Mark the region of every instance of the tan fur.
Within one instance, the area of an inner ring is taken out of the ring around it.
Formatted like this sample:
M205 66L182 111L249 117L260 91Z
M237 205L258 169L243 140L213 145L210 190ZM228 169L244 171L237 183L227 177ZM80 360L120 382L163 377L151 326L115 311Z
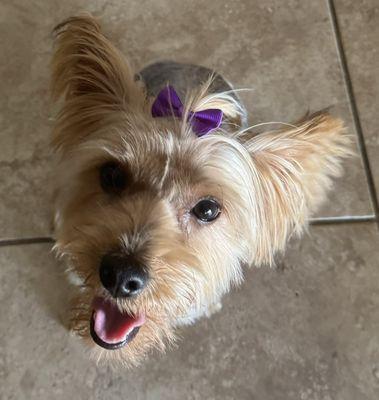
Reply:
M349 154L349 138L345 135L342 122L324 112L312 115L288 127L254 136L249 130L232 132L217 131L198 139L193 133L190 124L174 119L152 118L150 114L151 99L147 99L143 86L134 82L133 73L124 58L103 35L97 22L89 15L69 19L56 28L56 46L52 66L52 91L54 99L60 101L60 110L56 118L52 142L57 154L58 166L56 180L56 253L66 259L68 267L82 281L72 311L72 329L87 339L95 359L117 360L126 365L135 365L153 348L162 349L174 340L176 327L194 320L219 303L221 296L230 290L231 285L242 282L242 265L272 264L275 252L283 250L286 242L292 234L300 234L310 216L324 199L332 178L340 174L340 160ZM106 351L92 344L88 334L92 297L97 294L106 295L97 275L101 256L115 248L123 252L143 255L153 277L144 292L134 300L116 300L119 308L133 314L143 311L147 320L134 340L119 351ZM99 167L111 159L127 165L138 185L114 200L102 192L99 182ZM208 94L209 82L187 98L186 110L198 110L213 107L221 108L229 119L237 118L242 113L237 102L228 94ZM199 224L190 211L200 198L212 195L223 205L220 217L211 224Z

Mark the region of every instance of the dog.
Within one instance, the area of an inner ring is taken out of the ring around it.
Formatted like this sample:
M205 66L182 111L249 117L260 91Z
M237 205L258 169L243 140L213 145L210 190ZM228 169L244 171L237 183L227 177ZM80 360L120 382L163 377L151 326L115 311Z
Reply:
M341 160L351 154L351 144L342 121L324 111L309 115L292 124L285 124L279 129L254 134L246 124L246 112L235 90L219 75L206 68L167 62L153 64L136 75L124 57L103 34L97 20L88 14L68 19L56 27L54 52L52 62L52 96L58 110L54 120L52 144L56 157L54 200L55 252L66 261L68 273L75 275L78 286L71 312L71 328L88 343L91 355L99 360L111 361L134 367L154 349L162 350L175 341L177 329L219 309L222 296L243 280L243 269L250 266L273 265L275 254L284 250L288 238L302 233L310 216L324 200L333 178L341 174Z

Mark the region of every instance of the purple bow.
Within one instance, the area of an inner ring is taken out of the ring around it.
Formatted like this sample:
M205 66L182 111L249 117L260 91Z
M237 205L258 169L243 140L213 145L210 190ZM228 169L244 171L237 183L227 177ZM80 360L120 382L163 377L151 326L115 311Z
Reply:
M167 86L160 91L152 106L152 117L167 117L174 116L182 118L184 111L184 107L178 95L172 86ZM200 137L219 127L222 122L222 111L218 109L209 109L196 112L189 111L188 115L188 120L191 124L193 130L199 138Z

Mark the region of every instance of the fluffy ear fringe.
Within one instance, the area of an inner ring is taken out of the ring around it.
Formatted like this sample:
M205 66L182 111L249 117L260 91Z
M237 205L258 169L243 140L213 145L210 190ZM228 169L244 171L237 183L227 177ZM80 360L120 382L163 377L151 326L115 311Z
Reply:
M326 112L320 112L302 119L294 124L294 128L290 128L263 133L252 137L246 132L240 139L251 156L254 170L253 175L256 205L259 209L257 213L259 217L259 231L255 237L257 244L255 248L254 261L259 264L264 263L273 264L274 252L283 250L287 240L291 235L301 233L309 217L319 206L323 202L332 183L332 178L339 176L342 172L341 165L342 159L353 154L351 147L351 139L346 133L342 121L331 116Z
M92 94L101 95L113 102L124 103L130 102L133 96L132 90L136 87L133 74L125 58L102 33L100 26L96 19L90 15L84 14L82 16L72 17L64 21L54 28L55 44L55 51L52 62L52 79L51 90L54 100L64 94L69 97Z
M55 48L51 67L52 71L51 90L53 101L63 98L63 104L57 117L53 137L53 146L59 148L76 141L90 132L92 128L104 124L104 117L113 112L142 108L145 101L145 95L142 89L134 80L134 75L124 57L102 33L98 22L90 15L84 15L66 19L54 29L55 41Z

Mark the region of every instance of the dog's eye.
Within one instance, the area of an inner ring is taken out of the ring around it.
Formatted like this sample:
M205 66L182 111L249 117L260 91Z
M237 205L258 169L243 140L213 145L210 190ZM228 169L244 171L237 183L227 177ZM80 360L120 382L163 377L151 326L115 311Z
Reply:
M216 200L212 199L204 199L200 201L199 201L192 210L192 212L195 216L198 219L204 222L210 222L216 219L219 215L220 214L221 208L219 204Z
M125 171L122 166L114 162L109 162L101 166L100 171L100 183L103 190L108 193L120 193L126 188L127 182L127 176Z

